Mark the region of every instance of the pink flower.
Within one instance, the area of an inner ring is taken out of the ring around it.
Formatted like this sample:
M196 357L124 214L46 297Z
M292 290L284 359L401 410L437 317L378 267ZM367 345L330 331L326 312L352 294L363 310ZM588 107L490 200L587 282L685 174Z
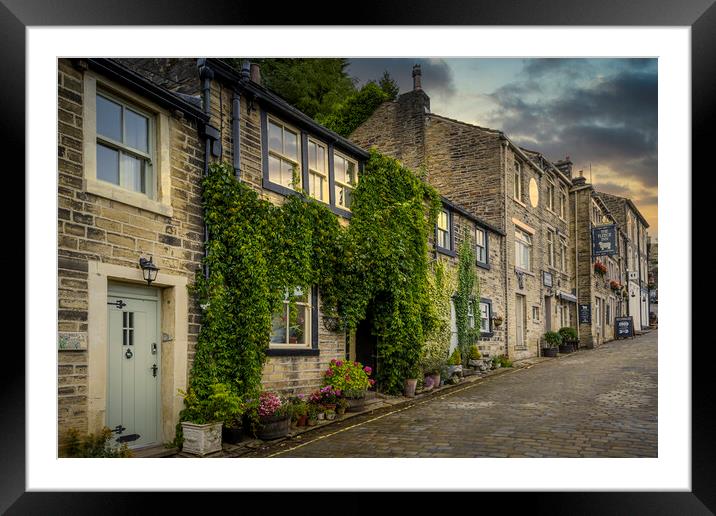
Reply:
M344 363L340 360L336 361L335 360L335 364L337 367L341 367L343 364Z
M327 370L325 374L330 377L333 376L334 373L333 372L330 368L329 370Z
M365 366L363 369L366 373L370 375L372 371L372 368L368 366Z
M332 364L336 364L336 362L337 362L335 358L333 359L332 359L330 363Z
M369 379L370 384L373 385L375 384L375 380L373 379Z
M359 368L363 366L362 365L361 363L356 361L355 363L354 361L354 366Z

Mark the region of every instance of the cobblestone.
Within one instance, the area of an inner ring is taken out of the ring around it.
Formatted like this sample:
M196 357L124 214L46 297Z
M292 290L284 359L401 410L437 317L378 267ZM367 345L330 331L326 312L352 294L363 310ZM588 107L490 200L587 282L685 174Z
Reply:
M406 408L399 407L383 415L356 420L344 428L329 426L298 443L288 440L277 446L270 446L245 456L260 457L598 457L657 457L657 330L633 339L613 341L592 350L585 350L556 359L534 362L522 369L516 369L431 398Z

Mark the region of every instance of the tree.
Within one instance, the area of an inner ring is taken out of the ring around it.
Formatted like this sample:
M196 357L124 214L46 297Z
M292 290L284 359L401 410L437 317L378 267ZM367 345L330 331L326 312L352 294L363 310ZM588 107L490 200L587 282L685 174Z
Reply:
M341 135L345 137L349 135L361 124L370 117L377 107L381 105L384 101L390 100L388 94L383 91L375 82L371 81L363 86L359 91L349 97L342 103L335 105L333 111L326 115L320 115L315 119L323 125Z
M382 91L388 95L388 100L395 100L399 93L399 88L397 84L393 78L392 78L386 69L378 83Z

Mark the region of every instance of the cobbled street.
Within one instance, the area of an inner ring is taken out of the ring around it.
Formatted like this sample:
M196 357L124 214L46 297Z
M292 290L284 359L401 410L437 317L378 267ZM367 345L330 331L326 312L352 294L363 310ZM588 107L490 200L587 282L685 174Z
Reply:
M635 338L609 342L594 350L585 350L487 378L381 416L360 420L344 429L328 427L319 432L308 434L299 442L291 441L255 453L250 456L304 457L657 457L657 330Z

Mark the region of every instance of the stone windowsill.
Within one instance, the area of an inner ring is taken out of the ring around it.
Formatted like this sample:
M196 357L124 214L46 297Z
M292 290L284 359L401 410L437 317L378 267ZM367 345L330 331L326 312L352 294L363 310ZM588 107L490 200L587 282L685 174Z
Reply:
M143 194L129 191L121 188L109 183L88 178L85 182L85 189L88 193L125 204L147 211L171 218L173 215L173 209L170 205L151 199Z

